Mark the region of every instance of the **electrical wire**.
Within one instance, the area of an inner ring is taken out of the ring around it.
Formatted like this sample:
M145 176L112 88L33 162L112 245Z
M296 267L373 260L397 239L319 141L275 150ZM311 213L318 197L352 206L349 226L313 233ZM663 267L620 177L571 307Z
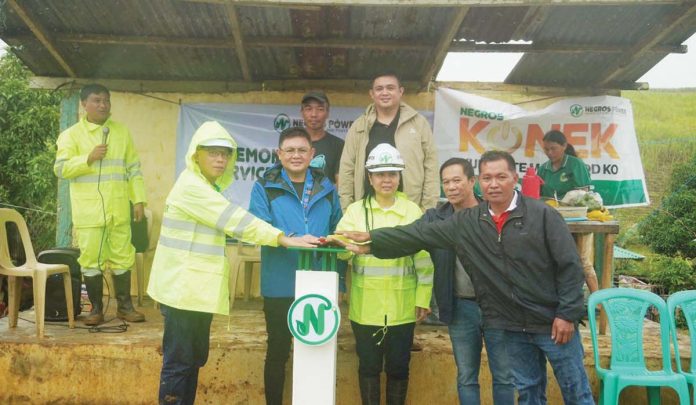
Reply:
M101 201L103 218L104 223L103 224L102 234L100 238L100 242L97 260L97 268L101 274L100 275L102 279L107 285L108 297L116 296L114 288L109 284L107 279L103 277L103 272L101 258L104 243L109 240L106 230L107 228L107 219L105 205L105 199L100 189L102 169L102 163L105 155L99 162L97 189ZM126 332L128 328L128 324L123 320L121 318L121 324L116 327L110 326L104 326L96 325L89 328L90 333L96 333L100 332L109 333L119 333ZM109 298L106 305L103 310L103 314L107 313L111 301ZM115 319L117 318L113 318L102 323L102 325Z

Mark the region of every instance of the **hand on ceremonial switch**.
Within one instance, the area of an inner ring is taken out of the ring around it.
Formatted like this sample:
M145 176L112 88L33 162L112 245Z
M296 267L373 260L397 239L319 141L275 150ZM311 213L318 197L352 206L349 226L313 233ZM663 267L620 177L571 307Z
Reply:
M370 254L371 249L369 244L371 240L369 232L345 231L337 231L335 235L331 235L327 237L329 241L333 242L356 254Z
M279 245L286 247L300 247L311 248L315 247L319 244L319 240L317 237L308 234L300 237L288 237L283 234L278 237L278 241Z

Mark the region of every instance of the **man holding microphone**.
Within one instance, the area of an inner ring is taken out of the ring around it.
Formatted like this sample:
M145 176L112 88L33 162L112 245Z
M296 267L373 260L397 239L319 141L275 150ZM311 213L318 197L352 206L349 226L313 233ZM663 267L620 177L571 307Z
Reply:
M110 91L100 84L88 84L80 92L81 104L86 113L80 121L60 134L57 141L57 151L54 169L56 176L70 181L70 193L73 225L77 232L78 243L81 253L79 259L92 310L84 320L85 324L93 326L103 323L103 271L109 268L113 274L114 288L118 304L117 317L130 322L143 322L145 316L134 309L130 296L131 276L130 270L135 260L135 250L131 243L130 213L130 201L134 207L133 217L137 223L144 217L145 191L139 159L129 130L122 124L110 119Z

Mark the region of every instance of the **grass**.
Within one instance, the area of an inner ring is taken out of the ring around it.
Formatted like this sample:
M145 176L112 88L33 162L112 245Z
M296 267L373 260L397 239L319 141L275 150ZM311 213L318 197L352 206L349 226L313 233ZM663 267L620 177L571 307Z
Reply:
M696 153L696 89L678 91L623 91L622 97L629 99L633 105L634 122L649 194L651 202L650 206L616 210L614 214L621 224L621 232L622 236L643 218L659 206L669 187L672 170L675 165L689 161ZM633 246L642 253L648 253L647 248Z

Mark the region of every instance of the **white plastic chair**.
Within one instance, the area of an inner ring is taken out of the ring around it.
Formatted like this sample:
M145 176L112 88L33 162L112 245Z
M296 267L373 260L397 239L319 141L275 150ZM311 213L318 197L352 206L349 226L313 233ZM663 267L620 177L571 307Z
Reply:
M252 245L246 245L240 242L226 246L226 253L230 266L229 288L230 292L230 310L232 310L234 305L237 281L239 275L240 269L244 270L245 285L244 286L244 301L250 300L253 271L253 265L260 262L260 247Z
M2 208L0 212L0 259L0 275L8 276L8 295L9 327L14 329L17 325L22 284L21 277L31 277L33 281L33 292L37 337L44 338L44 321L46 282L48 276L62 273L63 277L67 307L69 327L74 329L74 313L72 293L71 277L69 266L61 264L44 264L37 261L26 223L23 217L15 210ZM9 251L7 229L7 223L15 223L19 231L27 262L19 266L15 266L11 259Z

